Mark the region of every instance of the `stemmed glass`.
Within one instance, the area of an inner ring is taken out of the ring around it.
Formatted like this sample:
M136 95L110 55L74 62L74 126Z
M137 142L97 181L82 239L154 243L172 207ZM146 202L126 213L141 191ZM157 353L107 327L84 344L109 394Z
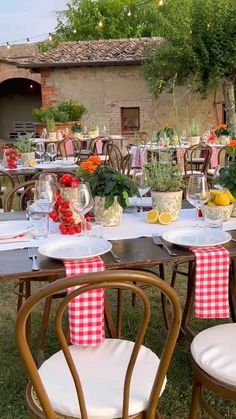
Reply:
M47 153L50 157L53 162L54 157L56 157L57 153L57 149L55 144L53 143L49 144L47 146Z
M77 187L73 188L73 192L71 201L71 205L74 210L79 214L81 221L83 234L86 235L86 225L85 214L89 212L93 207L94 203L89 183L85 182L80 182Z
M40 161L42 161L42 157L45 153L45 144L42 142L40 142L36 144L36 152L40 157Z
M47 174L40 174L39 178L35 183L34 201L36 202L37 206L41 208L43 212L48 213L51 211L56 199L55 194L57 187L57 176L54 174L45 173Z
M192 204L195 208L196 206L196 221L195 226L199 226L198 212L202 205L208 201L209 194L208 189L207 181L204 175L193 175L189 178L186 197L190 204Z
M137 187L140 195L140 212L143 212L142 199L145 194L150 190L150 186L148 186L147 181L147 173L141 169L138 169L134 171L133 180Z

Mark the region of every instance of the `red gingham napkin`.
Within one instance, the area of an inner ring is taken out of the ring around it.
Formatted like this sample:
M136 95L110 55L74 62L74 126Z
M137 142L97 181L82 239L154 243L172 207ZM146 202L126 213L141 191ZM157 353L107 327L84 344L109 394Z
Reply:
M195 276L195 317L200 318L229 318L229 310L228 291L229 277L230 255L229 251L222 246L218 245L213 247L195 248L189 248L195 255L195 263L196 267Z
M216 147L214 146L211 147L212 151L210 163L211 168L216 168L218 165L218 151Z
M184 156L185 150L181 148L177 148L176 151L177 163L181 172L184 172Z
M91 290L73 299L68 305L69 317L70 343L85 346L92 345L90 346L100 345L104 339L104 289L98 289L96 290ZM64 264L67 277L74 276L95 272L104 271L104 263L100 256L88 259L83 259L76 261L64 261ZM77 287L72 287L68 289L68 293L73 292Z

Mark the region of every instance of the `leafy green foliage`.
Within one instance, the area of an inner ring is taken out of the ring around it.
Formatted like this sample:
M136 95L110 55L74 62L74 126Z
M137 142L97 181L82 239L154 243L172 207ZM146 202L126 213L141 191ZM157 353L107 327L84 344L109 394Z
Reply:
M144 36L148 37L156 35L158 28L156 24L156 14L157 10L155 0L142 5L140 5L140 0L71 0L67 5L67 9L58 15L58 22L56 30L56 37L67 41L78 40L105 39L140 37ZM97 23L102 22L102 27ZM129 11L132 14L129 16Z
M33 116L37 122L40 122L44 124L48 124L48 121L51 120L55 122L61 122L78 121L81 117L86 111L86 109L83 105L76 101L71 100L69 101L65 101L61 103L56 107L41 108L34 108L32 112Z
M93 196L98 196L105 197L105 209L109 208L113 204L115 195L120 205L125 209L128 205L128 196L140 195L139 194L137 187L127 176L110 167L101 165L97 167L97 168L93 173L89 174L88 171L80 168L78 168L77 173L78 176L89 182Z
M196 91L205 92L210 89L228 82L224 92L226 107L227 118L236 132L235 99L232 85L236 79L236 0L166 0L161 8L159 6L158 22L160 34L164 38L162 43L156 47L155 51L148 61L144 64L144 73L151 91L157 96L165 89L172 86L173 80L179 85L188 84ZM227 98L227 89L231 89L231 99ZM229 113L233 111L233 120Z
M230 191L235 198L236 196L236 161L230 161L232 162L228 162L225 166L220 169L219 173L219 177L215 180L215 184L219 184L230 190Z
M29 133L31 134L24 135L20 135L14 145L20 153L24 153L28 152L35 151L35 147L32 143L32 141L34 133Z
M151 187L153 191L164 192L172 192L181 190L184 186L183 176L179 169L178 165L173 165L172 160L172 154L165 151L166 157L165 155L165 160L161 161L156 159L153 160L149 163L145 165L145 170L147 177L147 184Z

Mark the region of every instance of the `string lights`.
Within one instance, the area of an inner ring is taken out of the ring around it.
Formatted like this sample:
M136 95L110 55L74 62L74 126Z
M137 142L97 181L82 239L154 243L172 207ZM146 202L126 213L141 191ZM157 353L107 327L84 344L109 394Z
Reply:
M46 33L34 36L24 38L15 40L10 42L9 41L5 42L0 42L0 46L2 45L6 45L7 49L9 49L14 45L21 43L26 43L24 42L30 43L32 40L41 38L46 37L48 37L48 41L51 42L53 39L53 35L57 33L55 32L49 32L51 33ZM125 6L123 10L124 10L128 17L132 17L132 12L128 6ZM141 2L134 7L136 8L146 4L153 2L155 0L148 0ZM101 17L97 24L99 28L103 28L103 22ZM164 4L164 0L159 0L158 5L158 6L162 6ZM75 34L76 32L77 34L77 30L75 27L72 32Z

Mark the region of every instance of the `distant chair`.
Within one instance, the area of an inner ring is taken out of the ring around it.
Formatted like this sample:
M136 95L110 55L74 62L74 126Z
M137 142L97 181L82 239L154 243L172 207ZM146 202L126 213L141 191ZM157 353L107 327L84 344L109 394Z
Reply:
M107 144L107 150L108 160L107 164L111 167L119 171L122 171L123 167L123 158L122 154L120 150L116 145L112 144Z
M58 153L61 157L66 157L66 158L70 157L74 157L78 159L79 160L81 152L81 146L82 148L81 142L80 140L72 139L61 140L57 147Z
M27 201L32 199L34 198L34 194L35 180L31 180L19 184L13 187L8 193L5 198L3 206L4 210L4 212L10 212L13 208L13 200L16 207L17 206L17 211L22 211L26 209L27 205ZM16 198L18 194L16 193L20 190L21 191L20 195L18 197L18 202L14 199Z
M185 151L184 158L184 175L188 177L189 176L193 174L206 174L208 169L209 169L212 151L211 147L205 144L200 144L191 147Z

